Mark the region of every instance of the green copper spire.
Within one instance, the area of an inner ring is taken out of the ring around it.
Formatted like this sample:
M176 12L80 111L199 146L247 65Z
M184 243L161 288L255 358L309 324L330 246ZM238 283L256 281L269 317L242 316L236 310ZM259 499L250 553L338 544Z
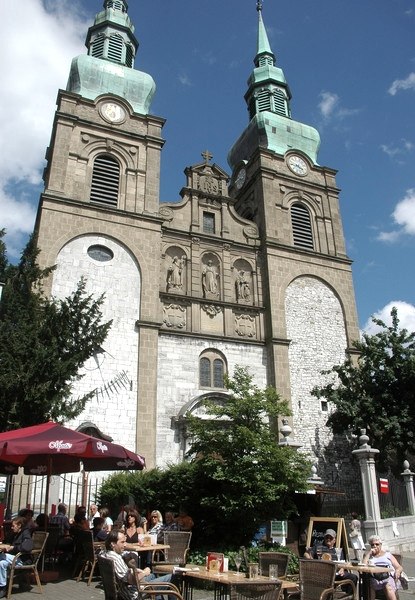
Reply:
M279 154L283 155L289 150L296 149L302 151L316 164L320 140L319 133L312 127L292 120L290 107L291 93L282 69L276 66L276 58L271 49L262 16L262 1L257 1L258 21L257 51L254 61L255 67L248 80L248 89L244 97L247 103L250 119L249 125L231 149L228 155L228 162L232 169L242 160L248 160L257 147L264 147Z
M151 76L134 69L134 60L139 44L134 35L134 27L127 13L128 7L126 0L105 0L103 4L104 10L98 13L95 18L94 25L89 28L86 40L88 54L79 56L73 59L66 91L74 92L88 99L94 100L101 95L110 93L126 99L131 105L134 111L141 114L148 114L151 101L155 92L155 84Z

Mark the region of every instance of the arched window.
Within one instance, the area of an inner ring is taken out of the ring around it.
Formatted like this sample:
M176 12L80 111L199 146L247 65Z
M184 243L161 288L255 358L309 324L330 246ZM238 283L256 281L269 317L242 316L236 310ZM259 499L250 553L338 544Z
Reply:
M225 360L220 353L213 350L208 350L201 355L199 363L199 384L201 388L205 388L224 389L224 377L226 370Z
M305 205L300 203L294 203L291 207L291 218L293 241L294 246L314 250L312 227L310 215L309 211Z
M106 155L100 155L95 159L93 169L90 198L91 202L97 203L109 206L117 206L118 202L120 175L120 168L118 163L113 157Z

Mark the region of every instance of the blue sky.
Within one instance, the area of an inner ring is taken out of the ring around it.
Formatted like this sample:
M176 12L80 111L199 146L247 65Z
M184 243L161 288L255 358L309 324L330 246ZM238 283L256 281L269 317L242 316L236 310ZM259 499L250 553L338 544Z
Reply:
M398 305L401 324L415 331L414 263L415 236L415 0L297 0L293 2L263 1L263 17L278 65L283 69L293 96L291 106L293 119L315 126L322 136L318 163L338 170L337 181L348 253L352 260L359 322L363 329L372 314L387 315L391 305ZM213 161L229 172L226 157L228 151L248 122L244 95L256 47L257 17L256 0L130 0L129 12L140 44L135 67L152 75L158 88L150 112L167 119L164 131L166 142L162 156L161 200L174 202L185 182L183 168L200 160L200 153L207 148L213 155ZM3 12L3 51L0 57L2 88L0 94L0 226L8 229L6 240L11 260L15 260L33 227L58 87L65 88L72 56L85 52L84 43L87 28L102 5L102 0L20 0L11 10Z

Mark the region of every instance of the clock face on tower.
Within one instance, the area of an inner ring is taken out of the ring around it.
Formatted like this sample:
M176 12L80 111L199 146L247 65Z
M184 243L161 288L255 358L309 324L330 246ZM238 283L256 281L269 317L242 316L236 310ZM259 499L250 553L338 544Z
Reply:
M246 178L246 170L245 168L241 168L237 173L234 181L235 187L239 190L241 189L245 182Z
M122 122L125 118L126 114L124 108L118 104L114 102L106 102L101 105L100 110L101 114L103 118L113 123L118 123Z
M289 168L297 175L303 176L307 174L308 170L307 164L306 163L300 156L294 155L290 155L288 158L287 163Z

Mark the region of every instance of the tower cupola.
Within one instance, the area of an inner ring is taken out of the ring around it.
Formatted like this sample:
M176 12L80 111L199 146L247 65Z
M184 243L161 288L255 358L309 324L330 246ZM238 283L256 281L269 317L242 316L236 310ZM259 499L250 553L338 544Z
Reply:
M257 1L258 21L257 51L254 60L254 68L248 80L248 89L244 97L247 104L250 122L248 126L231 149L228 155L228 162L232 169L242 161L248 161L257 147L264 147L283 156L288 150L296 149L303 152L310 158L313 163L317 163L317 154L320 143L320 136L316 129L308 125L292 120L290 104L292 96L282 69L276 66L276 58L271 49L262 15L262 1Z
M86 39L87 55L81 55L73 59L66 90L79 94L83 97L93 100L103 94L113 94L123 98L129 102L135 112L145 115L149 113L150 105L155 92L155 83L151 76L147 74L134 69L134 62L139 44L134 34L134 27L128 15L128 5L126 0L105 0L103 4L103 10L96 15L93 25L89 28Z

